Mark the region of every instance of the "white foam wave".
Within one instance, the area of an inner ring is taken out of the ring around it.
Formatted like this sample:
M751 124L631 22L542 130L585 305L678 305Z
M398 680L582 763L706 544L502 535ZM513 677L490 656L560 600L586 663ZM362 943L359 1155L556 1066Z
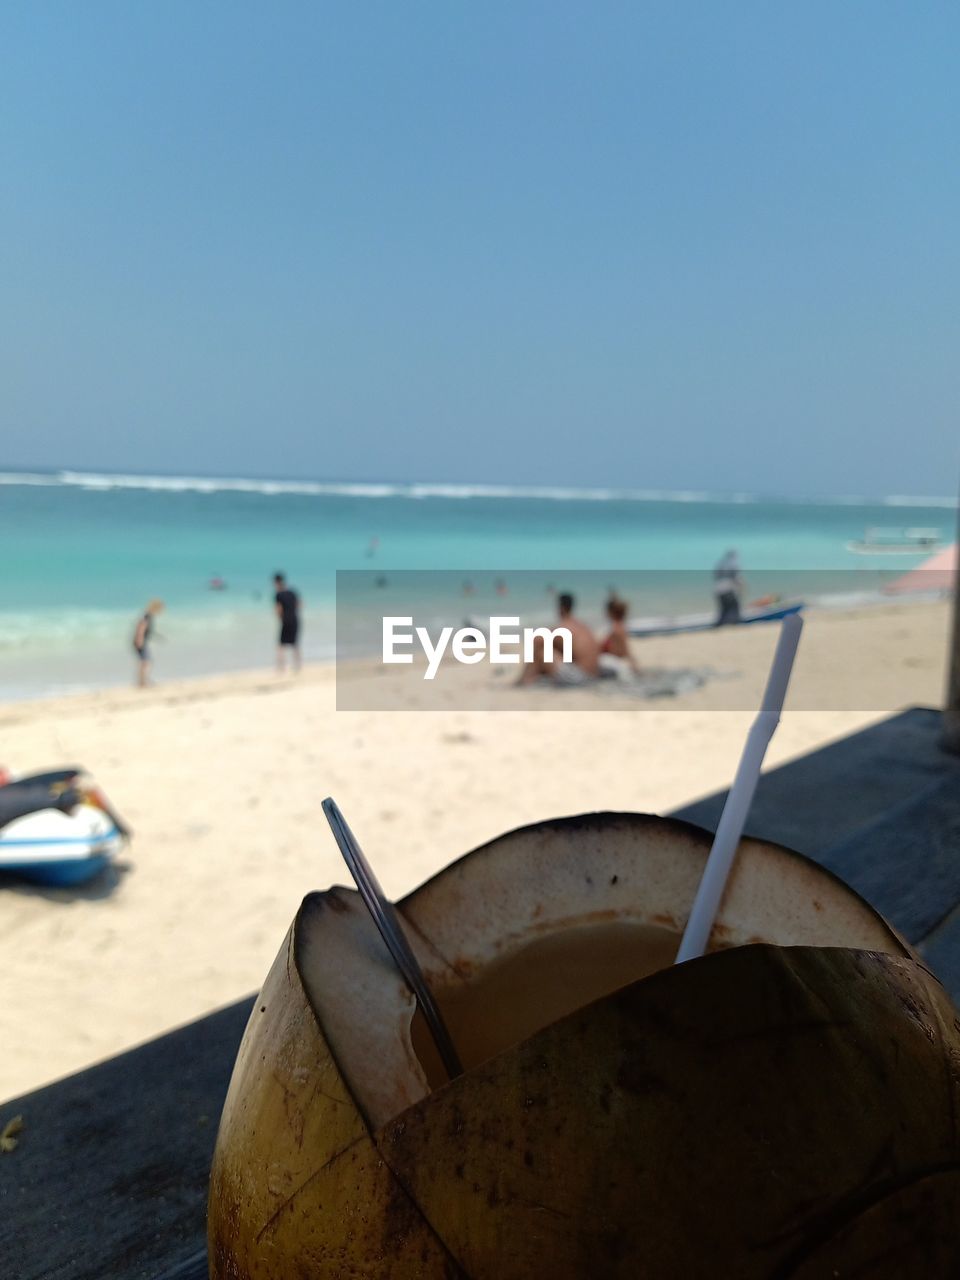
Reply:
M20 473L0 472L0 486L26 486L49 487L59 487L62 483L58 475L39 473Z
M0 485L40 485L50 487L72 487L95 491L132 489L175 493L188 492L210 494L221 492L234 492L267 495L341 496L373 498L395 497L419 500L434 498L464 500L477 498L573 501L609 501L614 500L658 502L757 501L752 495L740 494L729 497L704 492L617 488L486 484L358 482L264 480L234 477L164 476L133 474L119 474L66 470L56 473L0 473Z
M330 494L349 496L378 497L393 496L401 492L399 487L387 484L339 483L258 480L224 477L158 476L126 474L121 475L65 471L58 474L57 482L61 485L99 491L131 489L176 493L189 492L208 494L223 492L251 493L271 496L287 494L312 496Z
M0 611L0 653L28 653L40 648L64 648L76 645L112 649L129 647L138 616L137 610L68 608ZM247 609L219 610L210 609L182 610L164 618L158 629L160 634L173 641L225 636L261 625L266 627L273 626L271 617L256 605Z
M472 499L535 500L570 502L714 503L724 505L746 505L769 502L793 505L837 506L875 506L956 509L956 497L893 495L878 498L857 495L781 497L747 492L715 493L699 490L634 489L630 488L447 483L418 483L265 480L237 477L165 476L132 473L118 474L65 470L55 473L0 472L0 486L70 487L93 491L133 490L196 494L241 493L268 496L298 495L379 499L384 498L468 500Z
M0 651L30 650L39 644L66 645L89 638L104 641L121 635L125 641L135 622L126 613L92 609L53 609L30 611L5 611L0 614Z
M882 504L889 507L935 507L951 510L956 509L958 502L956 497L924 497L909 495L888 495L882 500Z
M267 495L343 496L373 498L394 497L418 500L434 498L464 500L477 498L510 499L535 499L565 501L600 501L621 500L683 502L726 501L723 497L712 498L707 492L571 487L485 484L356 482L263 480L224 477L164 476L63 471L48 482L91 490L134 489L167 492L195 492L200 493L237 492Z

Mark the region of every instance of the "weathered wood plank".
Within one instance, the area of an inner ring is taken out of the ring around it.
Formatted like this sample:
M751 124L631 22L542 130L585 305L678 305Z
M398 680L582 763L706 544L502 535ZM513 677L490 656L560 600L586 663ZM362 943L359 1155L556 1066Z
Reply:
M949 665L948 684L943 719L943 745L947 750L960 754L960 550L958 556L954 582L953 619L949 655ZM957 545L960 549L960 510L958 510L957 535Z
M780 842L810 856L833 871L870 901L922 952L956 1003L960 998L960 759L942 751L939 712L915 707L770 772L762 777L747 826L747 833ZM718 793L679 811L679 815L714 830L726 796Z
M175 1265L159 1274L156 1280L208 1280L208 1264L206 1247L202 1249L183 1262Z
M932 970L940 979L951 994L955 1004L960 1008L960 905L957 905L925 939L921 948L922 954Z
M940 749L940 713L931 709L912 708L762 775L747 824L747 833L779 842L815 858L859 834L890 812L931 786L957 776L957 762ZM677 810L677 815L714 830L727 793L720 792Z
M924 951L927 940L960 900L960 761L954 769L957 778L929 784L914 797L888 809L883 815L854 835L824 850L819 860L857 890L901 931L909 941ZM950 992L955 1000L960 999L960 991L954 986ZM951 986L946 974L939 974L946 985Z
M153 1280L189 1263L194 1270L180 1270L179 1280L195 1275L205 1238L206 1187L217 1125L232 1066L251 1005L248 999L116 1058L0 1107L0 1116L24 1115L24 1128L17 1150L0 1158L0 1274L23 1280Z

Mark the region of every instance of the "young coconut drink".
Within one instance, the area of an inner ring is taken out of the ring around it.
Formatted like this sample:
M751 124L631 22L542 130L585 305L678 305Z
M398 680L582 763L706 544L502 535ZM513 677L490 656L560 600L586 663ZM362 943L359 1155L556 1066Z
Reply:
M710 835L681 821L631 814L592 814L525 827L467 854L397 905L398 919L449 1029L465 1071L450 1080L414 999L357 893L340 888L306 897L254 1007L227 1094L213 1166L209 1212L210 1267L213 1280L287 1280L291 1277L469 1277L481 1280L607 1276L686 1280L699 1277L955 1276L960 1262L954 1231L960 1209L960 1021L939 985L880 916L839 880L800 855L759 840L743 840L703 958L671 965L712 843Z

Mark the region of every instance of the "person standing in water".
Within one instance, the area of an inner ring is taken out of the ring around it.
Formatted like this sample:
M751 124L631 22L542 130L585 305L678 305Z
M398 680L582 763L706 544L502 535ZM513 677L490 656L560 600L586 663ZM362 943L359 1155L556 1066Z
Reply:
M147 687L152 663L152 654L150 643L153 634L155 617L165 608L162 600L154 599L149 602L142 617L138 620L133 637L133 647L138 659L138 687Z
M713 572L713 589L717 604L716 626L735 624L741 621L740 597L744 588L744 583L740 573L739 557L736 550L728 550L716 565Z
M299 640L300 626L300 602L298 594L287 585L284 573L278 572L274 576L275 598L275 606L280 625L277 652L277 671L283 673L286 668L285 649L292 649L292 669L296 672L300 671L301 659Z

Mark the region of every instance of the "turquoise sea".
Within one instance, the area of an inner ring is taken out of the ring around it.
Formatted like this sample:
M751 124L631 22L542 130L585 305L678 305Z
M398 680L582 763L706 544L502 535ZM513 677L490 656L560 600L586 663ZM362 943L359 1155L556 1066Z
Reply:
M131 676L130 638L138 614L151 596L167 602L156 650L156 677L268 665L272 659L271 574L282 568L304 600L304 649L308 660L333 656L336 569L375 569L387 585L392 570L454 569L478 604L494 597L494 583L527 569L525 607L538 611L528 586L542 570L544 583L562 589L565 569L595 574L596 590L584 603L587 614L598 612L604 591L626 570L662 570L647 580L633 613L647 615L710 607L710 567L729 546L738 548L751 594L797 594L835 600L871 594L923 559L923 555L858 556L847 548L871 526L934 527L950 542L956 525L956 500L892 496L881 499L781 500L754 495L667 494L614 489L590 491L482 486L304 482L91 474L10 472L0 475L0 696L11 697L126 682ZM215 576L226 581L226 590L209 589ZM449 604L462 617L462 599Z

